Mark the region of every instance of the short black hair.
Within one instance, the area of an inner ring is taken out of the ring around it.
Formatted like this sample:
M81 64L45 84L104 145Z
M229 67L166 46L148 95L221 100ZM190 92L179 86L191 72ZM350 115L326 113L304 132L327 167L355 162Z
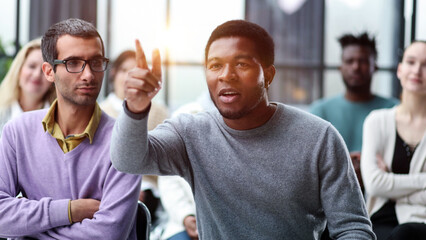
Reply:
M257 53L262 66L266 67L270 66L274 64L274 42L272 38L267 31L260 26L254 23L248 21L242 20L232 20L224 23L215 28L210 37L207 43L205 50L205 62L207 62L208 55L209 49L211 45L215 40L226 37L245 37L254 42Z
M373 36L370 38L369 34L366 32L364 32L356 36L352 34L345 34L338 38L338 40L340 44L342 49L350 45L356 45L364 47L366 47L370 49L370 53L374 55L374 59L377 59L378 52L377 51L375 37Z
M61 36L66 35L70 35L75 37L88 38L99 38L101 42L102 46L102 51L103 57L105 54L104 43L96 28L90 23L86 21L79 19L71 18L54 24L47 30L42 39L41 45L43 60L49 63L54 66L53 62L58 56L57 45L57 41Z

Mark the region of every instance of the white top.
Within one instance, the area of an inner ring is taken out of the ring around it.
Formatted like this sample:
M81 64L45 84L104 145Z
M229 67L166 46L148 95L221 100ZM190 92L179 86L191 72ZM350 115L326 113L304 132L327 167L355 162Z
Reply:
M102 110L114 118L116 118L122 109L123 100L119 98L112 92L110 93L109 93L106 99L99 104Z
M168 214L168 221L162 236L165 240L176 234L185 230L183 223L183 221L186 216L193 215L195 216L195 204L192 191L188 183L182 177L178 176L160 176L158 179L158 184L161 197L162 204Z
M395 147L396 135L396 119L395 121L396 108L389 109L382 109L371 112L365 121L363 132L363 142L361 160L361 171L363 180L367 195L367 209L370 216L377 212L390 198L396 201L395 207L397 218L400 224L408 222L421 222L426 223L426 167L425 163L426 159L426 135L425 133L414 154L410 165L409 174L397 174L390 172L386 172L380 169L377 164L376 155L378 154L382 156L386 164L388 169L391 169Z

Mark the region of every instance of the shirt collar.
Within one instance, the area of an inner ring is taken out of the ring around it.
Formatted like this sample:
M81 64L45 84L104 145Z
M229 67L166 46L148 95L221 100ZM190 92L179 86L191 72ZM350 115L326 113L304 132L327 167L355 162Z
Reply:
M94 111L90 120L83 133L77 135L84 135L88 137L90 141L90 144L92 144L94 136L99 124L101 118L102 112L98 104L99 103L96 103ZM57 106L57 98L52 104L43 120L42 119L42 123L44 130L44 131L48 131L52 136L54 136L55 122L56 124L55 115L58 104Z

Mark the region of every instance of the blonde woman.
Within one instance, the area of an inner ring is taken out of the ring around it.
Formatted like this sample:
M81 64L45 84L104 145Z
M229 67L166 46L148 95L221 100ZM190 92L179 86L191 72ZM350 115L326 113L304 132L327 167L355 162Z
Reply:
M415 41L405 49L402 61L398 66L397 74L402 87L402 95L401 104L391 109L374 110L367 118L364 123L361 171L367 195L367 209L371 217L373 228L378 240L385 239L426 239L426 129L426 41Z
M4 125L7 121L16 117L24 112L49 107L51 102L54 100L55 94L52 84L46 80L42 72L41 67L43 61L40 47L41 43L41 39L35 39L26 44L18 53L11 65L10 69L1 83L0 88L0 137Z

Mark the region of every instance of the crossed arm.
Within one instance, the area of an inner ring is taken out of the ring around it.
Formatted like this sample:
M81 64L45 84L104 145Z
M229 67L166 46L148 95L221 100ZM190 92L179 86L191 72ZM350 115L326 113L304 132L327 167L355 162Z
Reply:
M112 239L126 239L132 229L136 212L140 181L140 176L121 173L110 166L104 179L101 199L78 199L71 201L71 214L73 223L71 224L68 216L68 206L70 199L55 199L47 196L36 200L16 197L20 190L17 174L18 170L15 151L7 139L12 139L3 135L0 148L0 236L12 238L26 236L37 238L76 239L103 239L107 236Z
M404 203L416 205L421 205L426 206L426 189L421 189L423 190L416 191L407 195L394 199L401 203ZM385 173L389 173L390 171L387 166L383 159L380 155L377 155L377 164L380 169Z
M394 146L389 146L388 138L390 133L385 132L386 130L383 126L384 124L381 120L378 115L371 115L364 121L363 138L363 147L361 165L362 175L367 193L372 195L396 200L406 199L402 201L411 201L420 203L426 194L423 190L426 190L426 173L395 174L389 171L388 167L383 159L383 154L387 148L393 148Z
M100 203L99 210L94 213L92 218L86 218L81 221L71 225L58 227L36 235L37 238L52 237L56 239L127 239L132 229L136 215L137 203L137 199L139 195L139 191L141 176L120 173L111 166L104 187L104 193Z
M71 201L74 203L71 207L74 211L73 221L78 221L71 224L68 219L68 199L63 199L55 200L49 197L46 197L39 200L31 200L23 198L15 198L13 194L7 193L4 188L5 183L1 177L0 202L0 212L2 212L0 219L0 235L6 237L11 237L30 236L38 238L73 239L102 239L106 236L116 239L127 238L133 225L136 211L138 191L140 181L140 177L119 173L111 167L110 171L101 201L90 199L80 199Z

